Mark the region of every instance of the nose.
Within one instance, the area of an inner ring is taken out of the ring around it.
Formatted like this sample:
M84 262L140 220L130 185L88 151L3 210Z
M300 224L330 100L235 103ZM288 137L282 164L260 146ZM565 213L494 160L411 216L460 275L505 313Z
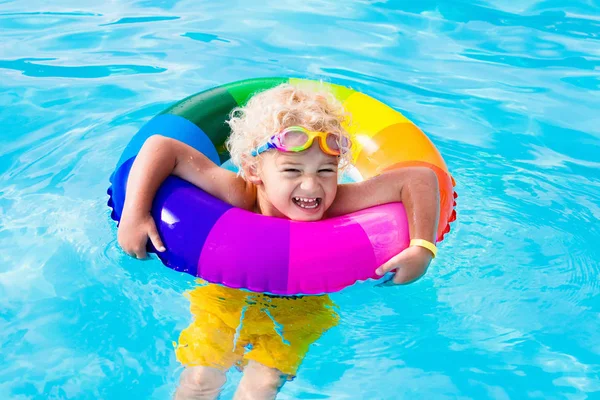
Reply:
M307 174L302 180L300 187L303 191L309 192L313 191L317 186L318 185L316 176L311 174Z

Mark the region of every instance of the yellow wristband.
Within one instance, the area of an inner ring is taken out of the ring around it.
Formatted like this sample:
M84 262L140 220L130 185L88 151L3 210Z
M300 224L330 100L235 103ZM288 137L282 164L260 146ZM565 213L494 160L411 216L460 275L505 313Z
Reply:
M411 239L409 246L418 246L423 247L429 250L430 250L433 255L433 258L435 258L437 254L437 247L432 243L426 240L422 239L413 239L412 241Z

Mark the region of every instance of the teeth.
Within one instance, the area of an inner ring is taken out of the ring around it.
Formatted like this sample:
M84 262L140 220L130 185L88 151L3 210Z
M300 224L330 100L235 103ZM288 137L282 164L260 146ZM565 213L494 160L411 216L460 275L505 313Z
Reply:
M318 198L311 198L293 197L293 199L299 207L309 209L313 209L319 206L319 202L320 203Z
M315 198L308 198L294 197L294 200L301 202L305 202L306 203L310 202L314 202L318 200Z

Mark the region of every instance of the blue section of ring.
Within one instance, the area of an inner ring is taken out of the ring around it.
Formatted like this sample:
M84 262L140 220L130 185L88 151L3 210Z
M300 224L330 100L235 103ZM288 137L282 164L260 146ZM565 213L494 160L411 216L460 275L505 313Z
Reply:
M113 210L111 216L114 220L119 221L124 206L126 183L130 170L134 160L144 143L150 136L158 134L178 140L189 145L202 153L219 166L220 160L217 151L215 147L209 138L198 126L186 119L177 115L167 114L156 116L143 126L131 140L123 152L115 170L110 178L111 186L107 192L110 196L108 204Z
M182 117L171 114L163 114L155 117L145 124L132 139L123 152L121 157L115 169L118 169L126 161L137 155L145 141L151 136L157 134L175 139L187 144L202 153L218 165L220 165L220 160L216 149L206 134L197 125Z
M111 184L107 192L109 195L108 206L113 209L111 215L112 219L119 223L124 205L127 181L132 165L136 157L132 157L119 166L119 168L114 171L110 179Z

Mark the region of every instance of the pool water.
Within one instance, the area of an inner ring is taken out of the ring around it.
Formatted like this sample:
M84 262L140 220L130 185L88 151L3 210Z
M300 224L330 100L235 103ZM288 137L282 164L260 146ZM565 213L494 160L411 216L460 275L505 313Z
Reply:
M115 226L106 207L108 179L126 143L145 122L173 102L198 91L235 80L266 76L293 76L331 81L358 89L402 111L423 129L439 148L458 184L458 220L440 247L440 253L423 279L409 286L379 288L370 283L358 284L332 296L339 307L340 323L312 346L294 381L282 388L280 399L580 399L600 397L600 112L600 4L587 0L453 1L284 0L201 2L186 0L58 1L54 2L1 0L0 9L0 399L167 399L173 393L182 368L175 358L173 343L192 319L184 293L194 281L153 261L141 262L128 257L117 247ZM231 398L241 374L232 370L222 398Z

